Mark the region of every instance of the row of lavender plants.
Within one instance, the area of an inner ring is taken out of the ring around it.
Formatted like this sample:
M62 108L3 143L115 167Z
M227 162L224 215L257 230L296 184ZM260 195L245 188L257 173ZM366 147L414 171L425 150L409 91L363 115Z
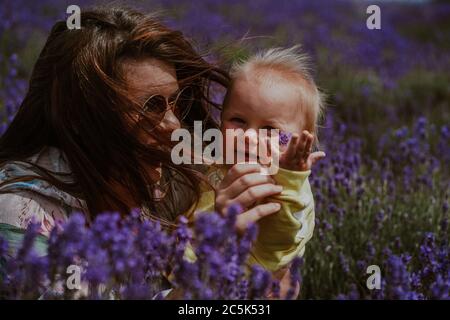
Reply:
M279 298L280 290L279 281L259 265L247 266L246 262L252 242L256 237L257 226L253 225L242 235L238 237L234 226L236 217L240 212L239 207L231 207L226 218L216 213L205 213L196 222L193 228L189 227L186 218L179 219L178 227L174 230L164 230L158 222L150 221L141 221L138 209L125 218L121 218L118 213L105 213L98 216L88 228L82 214L74 213L69 220L53 229L44 249L38 248L37 243L39 225L33 223L28 227L19 250L11 250L7 241L0 237L0 298L5 299L161 299L165 298L178 299L259 299L268 297ZM292 265L291 284L284 298L289 299L294 297L295 285L300 278L299 267L301 260L297 258ZM196 260L187 259L186 252L188 246L195 249ZM166 289L174 289L169 295L164 294ZM73 270L79 270L76 274Z

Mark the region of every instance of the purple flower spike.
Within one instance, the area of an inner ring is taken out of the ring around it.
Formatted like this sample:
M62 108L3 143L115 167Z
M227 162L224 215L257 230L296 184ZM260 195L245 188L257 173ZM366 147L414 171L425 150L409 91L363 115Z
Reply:
M8 241L0 236L0 259L7 256L5 255L8 253L8 249L9 245L8 246Z
M279 141L281 145L287 145L289 142L292 136L292 133L281 131L280 130Z

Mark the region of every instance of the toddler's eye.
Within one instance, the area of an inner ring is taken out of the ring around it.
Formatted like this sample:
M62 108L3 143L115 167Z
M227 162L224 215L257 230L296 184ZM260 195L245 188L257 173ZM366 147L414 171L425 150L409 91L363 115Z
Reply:
M231 118L230 121L235 124L241 126L245 125L245 121L243 119L234 117L235 118Z
M275 127L271 126L265 126L261 128L263 129L272 130L273 129L277 129Z

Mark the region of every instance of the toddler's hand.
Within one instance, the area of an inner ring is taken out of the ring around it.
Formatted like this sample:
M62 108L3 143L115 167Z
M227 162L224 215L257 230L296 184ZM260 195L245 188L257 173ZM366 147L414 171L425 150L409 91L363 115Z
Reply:
M310 170L315 163L319 160L325 157L325 153L323 151L319 151L311 153L312 143L313 145L314 136L306 130L304 130L299 138L298 134L293 134L290 140L287 148L285 152L281 153L279 161L280 167L288 170L297 171L305 171Z

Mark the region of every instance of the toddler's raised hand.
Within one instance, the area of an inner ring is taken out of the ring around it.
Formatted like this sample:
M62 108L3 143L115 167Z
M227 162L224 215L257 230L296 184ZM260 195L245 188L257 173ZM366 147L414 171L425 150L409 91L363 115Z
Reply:
M292 137L289 142L286 150L281 154L279 159L280 167L288 170L297 171L305 171L310 170L315 163L319 160L325 157L325 153L323 151L311 152L314 136L306 130L303 130L301 136L297 134L292 134Z

